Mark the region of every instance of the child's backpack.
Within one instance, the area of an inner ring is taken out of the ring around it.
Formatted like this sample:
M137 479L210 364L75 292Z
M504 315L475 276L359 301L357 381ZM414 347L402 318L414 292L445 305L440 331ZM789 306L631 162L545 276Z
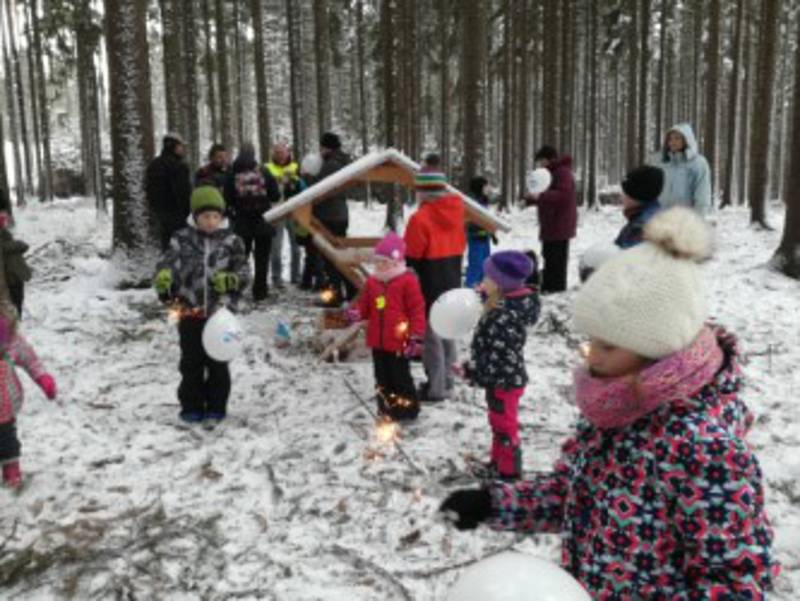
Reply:
M234 185L236 193L236 210L245 213L262 213L272 208L268 195L265 177L270 177L260 167L236 173L234 177Z

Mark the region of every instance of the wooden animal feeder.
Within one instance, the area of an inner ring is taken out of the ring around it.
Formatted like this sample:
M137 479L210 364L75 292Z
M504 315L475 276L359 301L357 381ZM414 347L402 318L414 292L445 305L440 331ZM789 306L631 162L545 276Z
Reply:
M376 237L356 236L339 237L334 235L313 216L313 205L352 187L369 183L380 183L397 184L413 190L415 174L421 166L393 147L365 155L264 214L264 220L275 222L289 216L309 232L316 247L360 290L369 275L362 264L372 256L372 249L380 239ZM448 184L447 190L462 197L465 209L465 220L474 223L491 232L510 231L510 224L494 215L479 203ZM329 356L356 338L359 329L356 325L344 328L338 336L325 346L323 357Z

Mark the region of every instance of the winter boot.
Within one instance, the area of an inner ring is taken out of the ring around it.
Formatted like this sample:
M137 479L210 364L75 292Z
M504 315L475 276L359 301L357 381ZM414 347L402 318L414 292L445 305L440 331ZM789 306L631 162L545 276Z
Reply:
M179 415L180 419L184 422L190 424L194 424L202 422L204 418L204 414L202 412L192 411L181 411Z
M8 487L16 489L20 487L22 483L22 475L19 461L12 461L3 465L2 472L3 481Z

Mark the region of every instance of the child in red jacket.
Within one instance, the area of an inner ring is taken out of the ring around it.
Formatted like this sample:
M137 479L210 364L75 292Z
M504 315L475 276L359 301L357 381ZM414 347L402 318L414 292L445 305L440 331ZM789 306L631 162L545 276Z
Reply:
M418 279L405 265L405 243L396 233L390 232L375 246L375 271L368 279L355 305L347 313L351 321L367 320L367 344L372 350L379 414L397 420L411 420L416 418L419 412L419 401L410 371L409 358L420 357L422 350L422 341L426 328L425 304Z

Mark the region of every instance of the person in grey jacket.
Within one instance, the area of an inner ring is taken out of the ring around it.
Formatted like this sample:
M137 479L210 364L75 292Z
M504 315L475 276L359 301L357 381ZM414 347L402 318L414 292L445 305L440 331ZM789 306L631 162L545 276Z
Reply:
M664 171L664 188L657 202L665 209L674 206L685 206L693 209L702 216L706 216L712 208L710 167L705 157L699 153L697 140L690 123L680 123L669 129L666 133L663 147L651 163Z

